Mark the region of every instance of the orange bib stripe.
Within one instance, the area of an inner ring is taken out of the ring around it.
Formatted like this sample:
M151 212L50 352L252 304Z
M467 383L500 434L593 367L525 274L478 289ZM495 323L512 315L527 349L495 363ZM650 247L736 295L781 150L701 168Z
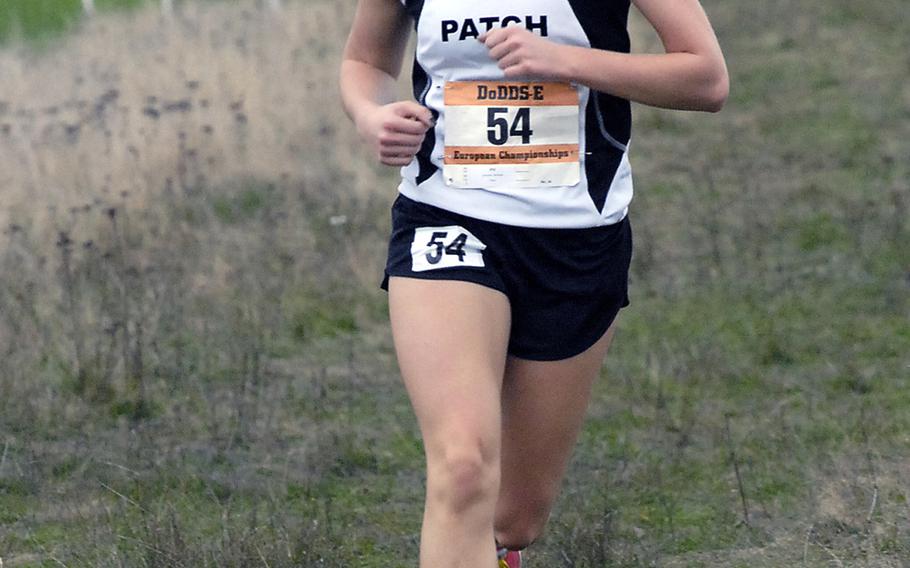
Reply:
M564 163L579 162L579 146L574 144L556 144L550 145L511 146L499 148L466 146L460 147L446 147L444 161L445 165L518 165L552 163Z
M570 84L553 82L492 82L473 81L469 82L446 82L444 100L446 106L519 106L523 107L546 106L579 106L579 94Z

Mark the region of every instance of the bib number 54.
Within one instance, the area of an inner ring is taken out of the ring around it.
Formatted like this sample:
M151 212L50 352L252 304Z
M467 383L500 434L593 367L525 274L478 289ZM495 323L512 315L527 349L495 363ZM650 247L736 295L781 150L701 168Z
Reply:
M444 254L457 256L459 262L463 262L466 255L464 249L467 239L466 233L461 233L451 242L446 245L445 240L448 236L448 232L433 232L430 240L426 245L436 247L434 251L429 252L425 254L427 261L431 264L438 264L442 259Z
M488 141L495 146L505 145L512 137L521 138L521 144L526 145L531 144L531 137L534 133L531 127L531 107L518 107L510 125L509 118L510 107L488 107L487 112L487 121L488 125L487 134Z
M482 252L487 246L461 226L448 226L446 227L423 227L415 229L415 237L411 244L412 266L412 271L419 272L450 267L484 267L484 261Z

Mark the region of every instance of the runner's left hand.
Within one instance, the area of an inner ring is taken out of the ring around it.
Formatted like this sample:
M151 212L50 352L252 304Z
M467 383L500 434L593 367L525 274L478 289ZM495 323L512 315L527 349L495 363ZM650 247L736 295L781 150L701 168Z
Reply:
M567 46L550 41L520 27L510 26L492 30L481 35L478 40L488 48L491 57L498 61L499 66L508 78L526 77L565 80L568 67L565 51Z

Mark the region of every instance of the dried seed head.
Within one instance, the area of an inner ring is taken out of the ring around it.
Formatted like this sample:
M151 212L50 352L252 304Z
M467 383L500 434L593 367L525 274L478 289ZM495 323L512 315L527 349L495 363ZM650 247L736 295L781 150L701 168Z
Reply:
M184 99L165 103L162 109L167 112L189 112L192 108L192 102L188 99Z
M81 128L81 124L77 123L78 124L65 124L64 129L67 139L71 143L75 143L79 136Z

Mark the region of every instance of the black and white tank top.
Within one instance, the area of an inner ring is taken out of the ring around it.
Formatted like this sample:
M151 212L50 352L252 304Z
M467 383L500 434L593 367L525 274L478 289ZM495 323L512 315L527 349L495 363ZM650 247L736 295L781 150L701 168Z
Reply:
M519 25L556 43L629 53L630 43L627 27L630 0L400 0L416 24L417 40L413 77L414 97L433 112L436 121L414 161L403 169L399 192L412 199L483 220L528 227L579 228L613 224L623 219L632 200L633 188L628 154L631 126L630 102L580 85L561 84L528 78L508 80L477 36L492 28Z

